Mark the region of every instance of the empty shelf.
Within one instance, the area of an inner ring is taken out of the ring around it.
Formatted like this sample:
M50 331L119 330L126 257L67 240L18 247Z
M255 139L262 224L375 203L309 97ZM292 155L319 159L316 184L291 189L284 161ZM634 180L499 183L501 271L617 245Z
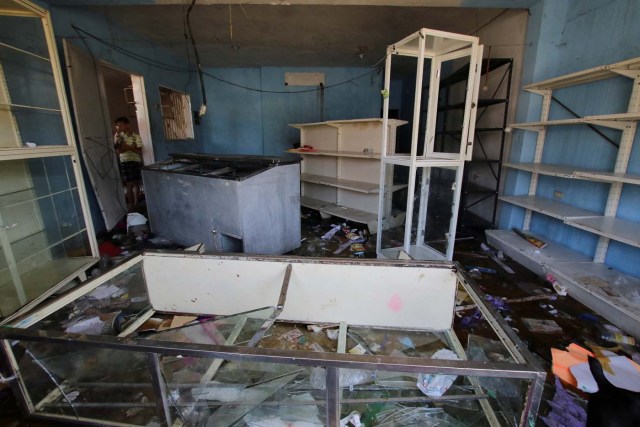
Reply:
M573 85L587 83L613 77L620 75L612 70L636 70L640 69L640 58L633 59L612 64L600 66L570 74L526 85L523 89L530 91L553 89L557 89Z
M591 124L618 129L623 129L632 122L640 120L640 113L618 113L620 114L615 114L588 116L576 118L553 120L536 122L518 123L511 124L510 127L519 129L534 130L539 130L546 126L570 125L583 124Z
M555 200L542 198L534 196L502 196L498 198L505 202L509 203L537 212L556 218L563 220L563 221L569 218L584 217L592 217L595 213L595 212L580 208L575 207Z
M321 212L356 222L368 224L373 223L377 223L377 214L364 211L343 206L337 205L330 205L324 207L320 209Z
M576 177L597 181L610 182L620 182L629 184L640 185L640 175L631 174L625 173L603 172L595 171L576 171L575 174Z
M640 248L640 223L633 222L614 217L598 216L583 218L576 218L566 221L566 223L575 227L630 245Z
M342 179L312 174L303 173L301 176L301 181L330 186L363 193L379 193L379 184L376 184L365 182Z
M300 204L305 207L316 210L319 210L324 207L327 206L335 205L335 203L318 199L313 198L305 196L300 196Z
M539 275L543 276L549 272L567 288L569 295L598 313L617 326L637 337L640 336L640 307L624 297L623 290L619 290L616 285L621 278L640 287L640 279L629 276L612 269L605 265L591 262L590 258L556 243L550 242L544 249L538 249L512 231L504 230L487 230L486 234L489 244L501 250L514 260ZM534 236L543 240L547 239L534 234Z
M380 153L365 152L343 151L318 150L312 151L300 151L294 149L289 151L289 152L297 154L304 156L317 156L340 157L358 158L369 159L380 159L381 157Z
M504 166L509 168L521 170L544 175L556 176L566 178L575 178L574 172L575 168L568 166L533 163L504 163Z

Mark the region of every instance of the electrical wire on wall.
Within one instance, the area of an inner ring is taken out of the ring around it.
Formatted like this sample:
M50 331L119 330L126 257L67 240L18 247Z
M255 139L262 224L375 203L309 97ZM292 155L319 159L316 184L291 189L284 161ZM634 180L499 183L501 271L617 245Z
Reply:
M201 106L199 110L199 115L202 116L206 113L207 106L207 102L206 93L201 62L195 39L194 39L190 21L190 16L193 9L196 3L196 0L192 0L191 4L187 11L186 18L186 23L189 35L192 45L194 52L199 79L201 91L202 98L202 102Z
M350 79L320 88L307 89L294 91L288 90L266 90L254 88L235 83L221 78L211 73L201 70L202 75L224 84L250 91L259 93L276 94L286 94L291 95L321 91L338 87L348 84L367 76L381 73L379 65L385 61L387 56L386 55L370 67L372 69L365 72ZM77 26L72 25L73 29L82 34L80 38L90 38L101 44L130 58L155 68L177 73L191 73L197 69L180 67L143 56L115 44L90 33Z

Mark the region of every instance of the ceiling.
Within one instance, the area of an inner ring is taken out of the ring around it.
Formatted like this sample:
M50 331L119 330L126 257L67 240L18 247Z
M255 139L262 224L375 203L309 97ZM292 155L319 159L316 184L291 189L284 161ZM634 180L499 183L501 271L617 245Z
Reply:
M462 0L399 0L395 2L376 0L351 1L359 5L337 6L332 0L306 2L314 5L288 4L302 1L249 1L245 2L201 0L196 3L190 15L191 29L204 67L299 66L370 66L384 57L386 47L423 27L465 34L474 34L479 29L492 24L496 18L510 12L505 8L431 7L399 6L374 6L361 4L460 4ZM151 0L140 0L127 3L146 3L132 6L118 5L119 1L103 1L49 0L52 5L74 7L79 3L92 5L83 6L100 14L113 23L177 56L185 57L188 49L193 62L193 52L185 40L185 19L190 1ZM484 0L482 4L529 6L538 0ZM109 39L123 48L128 43L133 47L134 41ZM472 0L465 0L465 4L477 3ZM90 33L92 28L82 28Z

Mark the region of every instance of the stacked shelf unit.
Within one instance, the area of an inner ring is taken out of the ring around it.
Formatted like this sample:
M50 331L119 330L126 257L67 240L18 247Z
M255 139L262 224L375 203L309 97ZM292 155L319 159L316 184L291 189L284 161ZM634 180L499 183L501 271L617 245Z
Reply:
M48 12L27 1L4 1L0 6L0 267L0 317L8 317L5 322L9 321L19 313L28 310L77 277L84 278L86 269L98 261L98 252L83 185L55 45Z
M331 215L367 225L373 234L378 230L378 197L380 185L380 143L383 133L383 120L378 118L367 119L341 120L289 125L300 130L301 146L314 147L310 149L295 149L289 151L303 155L301 170L301 205L318 211L322 214ZM385 229L399 225L404 221L404 215L393 215L391 208L391 197L386 197L388 201L384 208L382 225ZM400 120L390 120L384 125L390 148L394 146L397 127L406 123ZM394 186L387 189L393 193L404 186Z
M392 59L399 56L415 58L416 74L410 149L405 152L389 149L389 140L385 133L382 138L382 170L380 176L381 195L379 203L380 214L388 203L389 187L402 184L408 185L404 200L394 200L393 204L398 206L407 216L402 230L389 230L385 234L379 225L377 244L377 254L379 258L396 259L404 253L413 259L424 260L451 260L453 256L458 210L464 166L466 161L471 159L476 115L482 46L477 43L479 38L423 28L395 44L388 47L386 59L383 113L383 124L388 123L391 85ZM436 144L436 130L443 117L438 110L440 84L443 71L461 69L466 64L466 74L463 79L468 83L461 93L462 105L454 123L450 123L448 129L456 129L460 136L456 143ZM447 194L434 197L433 184L447 188ZM446 215L432 215L432 212L446 210ZM423 98L423 88L427 88L428 94Z
M600 236L592 258L551 241L545 248L538 250L513 232L502 230L490 230L486 232L489 242L514 258L538 274L551 273L569 289L569 294L598 312L613 323L640 338L640 305L633 303L616 289L616 283L624 282L631 287L640 287L640 279L616 271L604 264L611 240L635 247L640 247L640 223L618 217L618 209L624 185L640 185L640 176L627 171L636 132L637 121L640 117L640 58L594 68L528 85L523 89L542 96L541 119L537 122L512 124L511 128L537 132L534 158L532 163L505 163L505 167L530 173L529 194L513 196L501 196L500 201L526 209L522 229L529 230L534 213L558 219L565 224ZM620 140L615 162L607 172L557 164L546 164L542 162L547 128L554 126L566 126L570 130L580 125L594 125L621 131ZM632 80L627 111L623 113L596 115L556 120L548 120L554 90L590 83L621 76ZM608 199L600 212L570 205L559 200L542 197L538 192L538 181L540 176L549 176L569 180L584 180L609 184ZM538 236L547 241L554 236Z
M474 141L475 148L472 158L467 164L464 171L461 197L458 218L458 229L475 228L495 228L497 205L502 172L502 158L504 150L513 66L513 58L484 58L481 67L481 75L483 90L480 94L486 96L478 99L476 123ZM440 81L441 100L439 109L444 117L436 134L436 144L444 145L452 141L459 143L460 130L448 128L449 118L464 107L464 103L455 101L455 94L466 81L468 74L468 63Z

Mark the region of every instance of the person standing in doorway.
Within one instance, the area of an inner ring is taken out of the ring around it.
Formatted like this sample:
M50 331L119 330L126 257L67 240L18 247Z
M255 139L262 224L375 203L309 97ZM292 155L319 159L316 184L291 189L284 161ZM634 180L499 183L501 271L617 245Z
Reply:
M141 137L132 130L128 118L124 117L120 117L115 120L115 127L114 140L115 150L118 155L119 164L121 177L125 188L125 194L128 210L131 210L136 207L138 203L141 181L142 149L142 142Z

